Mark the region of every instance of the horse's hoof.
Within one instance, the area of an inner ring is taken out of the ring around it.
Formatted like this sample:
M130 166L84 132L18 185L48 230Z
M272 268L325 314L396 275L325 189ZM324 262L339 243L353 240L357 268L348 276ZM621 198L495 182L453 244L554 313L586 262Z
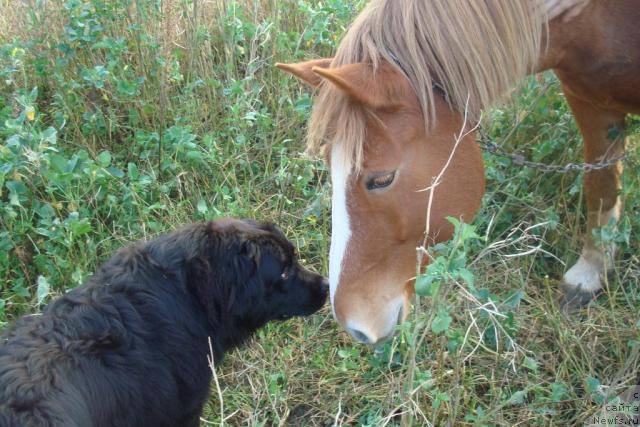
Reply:
M577 287L568 285L564 282L562 285L563 295L560 302L560 306L563 312L568 313L575 311L580 308L585 306L599 295L602 291L601 289L590 291L583 290L580 286Z

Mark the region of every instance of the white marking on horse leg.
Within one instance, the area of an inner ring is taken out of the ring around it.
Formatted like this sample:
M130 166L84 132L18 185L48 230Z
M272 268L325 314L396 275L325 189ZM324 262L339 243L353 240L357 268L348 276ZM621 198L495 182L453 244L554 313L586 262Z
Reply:
M607 271L613 268L615 245L612 244L606 247L596 246L587 244L583 249L580 257L576 264L570 268L564 276L564 282L571 287L581 287L581 291L594 292L601 289L601 275ZM612 218L617 223L620 217L622 203L619 197L613 208L606 212L599 214L599 226L607 226Z
M334 144L331 153L332 206L332 228L330 249L329 270L330 297L333 310L335 316L335 311L334 300L342 269L342 265L351 234L350 226L350 222L347 209L346 194L347 183L350 172L350 162L344 149L340 144Z
M579 259L565 274L563 279L566 284L572 287L580 287L581 290L587 292L594 292L601 289L600 276L604 272L605 256L600 250L584 248Z

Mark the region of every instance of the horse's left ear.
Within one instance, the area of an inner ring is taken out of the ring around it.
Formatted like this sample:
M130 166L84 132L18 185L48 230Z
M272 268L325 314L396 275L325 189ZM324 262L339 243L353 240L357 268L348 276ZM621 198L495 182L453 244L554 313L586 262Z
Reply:
M312 72L333 84L339 89L357 101L375 109L382 108L395 108L400 106L406 101L410 85L403 75L386 61L381 61L376 69L371 63L357 63L349 64L336 68L327 68L313 67Z
M322 59L312 60L304 62L290 64L280 63L276 63L275 66L280 69L293 75L313 87L317 87L321 82L322 78L311 70L315 67L323 69L329 67L333 59L334 58L324 58Z

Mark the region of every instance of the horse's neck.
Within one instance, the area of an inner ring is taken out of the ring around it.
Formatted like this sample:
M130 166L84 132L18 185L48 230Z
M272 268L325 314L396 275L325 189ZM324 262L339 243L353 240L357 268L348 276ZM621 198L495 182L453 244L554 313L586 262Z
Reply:
M550 20L557 18L561 18L564 22L568 22L571 19L579 15L586 6L588 6L591 0L544 0L544 7L546 8L547 14Z
M640 12L637 0L619 0L608 2L594 0L576 17L565 23L562 16L550 22L546 34L547 40L542 40L542 53L534 70L540 71L552 68L562 83L563 88L579 98L607 109L640 114L640 95L638 71L640 67Z
M547 32L543 38L540 56L536 64L533 68L533 74L551 69L557 68L565 55L566 49L563 36L565 32L559 25L556 30L551 30L555 23L549 23L549 32Z
M565 22L567 15L570 11L551 20L545 33L541 45L542 52L537 64L534 68L536 72L552 69L562 69L569 72L584 72L594 63L593 58L598 58L597 64L617 64L626 58L626 62L637 59L633 50L640 42L640 30L637 25L640 14L636 0L619 0L615 2L602 2L598 0L591 0L581 13Z
M557 68L561 62L569 45L577 36L578 28L583 27L587 21L591 20L598 7L598 0L544 0L544 6L550 20L547 31L543 34L543 39L541 55L535 68L535 72L543 71L548 69Z

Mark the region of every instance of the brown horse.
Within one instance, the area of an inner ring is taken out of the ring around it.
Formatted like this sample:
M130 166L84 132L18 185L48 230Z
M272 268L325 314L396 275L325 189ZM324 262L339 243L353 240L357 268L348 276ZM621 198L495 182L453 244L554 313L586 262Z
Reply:
M373 0L352 24L333 58L278 66L318 89L309 129L310 149L322 150L331 167L332 188L332 235L329 270L332 306L337 320L358 340L371 345L391 336L397 323L405 318L413 288L416 263L416 246L450 239L452 227L445 219L448 215L472 221L484 191L483 160L472 131L482 109L490 105L527 73L551 69L557 74L584 139L584 155L587 163L611 159L624 151L623 131L626 113L640 114L640 0L558 0ZM621 163L611 168L585 173L584 186L587 205L587 233L580 260L564 274L565 300L584 303L601 289L601 276L611 267L614 248L599 247L591 238L591 229L618 219L622 208L619 196Z

